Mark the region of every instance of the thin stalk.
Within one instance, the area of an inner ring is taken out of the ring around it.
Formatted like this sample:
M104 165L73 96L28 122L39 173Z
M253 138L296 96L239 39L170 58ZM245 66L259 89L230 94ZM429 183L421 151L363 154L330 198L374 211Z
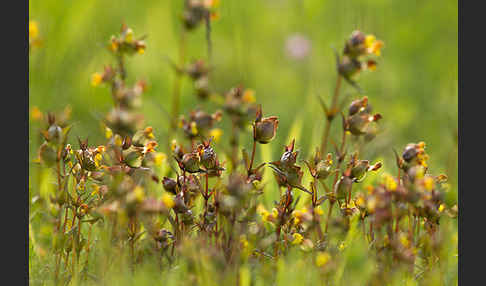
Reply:
M182 70L178 70L175 77L174 84L174 90L172 107L171 122L169 130L169 138L171 138L177 126L177 117L179 113L182 82L182 78L183 74ZM187 30L183 29L181 35L179 45L179 59L178 68L183 70L185 61L186 39L186 31Z
M252 169L253 164L256 151L256 140L253 140L252 154L251 157L250 163L248 169L248 173L247 171L248 176L250 176Z
M327 122L323 136L321 146L321 154L324 155L327 148L328 141L329 137L331 124L333 120L336 113L338 113L337 107L338 99L340 93L340 89L342 80L342 77L339 73L336 82L336 84L332 101L331 107L329 111L329 114L326 114Z

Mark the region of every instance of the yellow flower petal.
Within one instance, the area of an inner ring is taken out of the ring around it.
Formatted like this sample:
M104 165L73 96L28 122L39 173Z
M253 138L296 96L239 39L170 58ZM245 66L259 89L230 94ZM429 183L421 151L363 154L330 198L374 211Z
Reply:
M175 204L174 200L170 194L164 193L164 195L162 197L162 202L168 209L173 208Z

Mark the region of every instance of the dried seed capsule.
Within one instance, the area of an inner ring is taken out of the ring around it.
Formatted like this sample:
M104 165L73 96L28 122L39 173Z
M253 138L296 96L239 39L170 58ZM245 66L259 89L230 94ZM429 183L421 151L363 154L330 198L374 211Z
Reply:
M176 194L177 192L177 182L174 180L170 178L166 177L164 177L162 183L165 190L173 194Z
M259 121L255 123L255 140L262 144L266 144L270 142L275 136L278 125L278 119L275 115L270 117L264 118Z
M354 100L350 105L349 108L349 115L351 116L359 112L364 110L367 107L368 101L367 95L361 99Z
M49 127L47 132L48 134L49 141L56 142L54 143L58 143L61 141L62 137L62 130L60 126L54 124Z
M417 156L417 149L415 148L415 144L411 144L407 145L403 153L402 154L403 159L407 162L409 162L414 158Z
M201 164L208 170L213 169L217 166L217 161L216 154L211 146L207 145L208 146L198 145L201 147L198 147L201 160Z
M198 153L196 152L192 152L190 153L186 153L182 158L181 163L182 165L184 170L191 173L195 173L199 171L200 169L200 157Z

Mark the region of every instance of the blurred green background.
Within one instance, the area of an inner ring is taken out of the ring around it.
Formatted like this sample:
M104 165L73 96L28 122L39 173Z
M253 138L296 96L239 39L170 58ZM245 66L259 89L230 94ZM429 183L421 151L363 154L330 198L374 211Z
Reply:
M431 173L447 172L455 186L457 169L457 156L455 138L457 126L458 88L458 17L457 1L441 0L417 1L356 0L348 1L299 0L221 0L217 9L220 18L212 23L213 57L214 72L211 79L213 88L220 93L240 84L255 90L257 101L263 104L265 115L277 115L280 119L278 134L273 146L274 158L281 152L280 146L287 143L290 132L297 137L297 144L306 158L318 145L325 122L316 95L320 95L329 102L333 91L336 77L333 47L342 50L345 41L355 28L374 35L386 42L376 72L362 73L359 82L375 111L381 113L384 118L380 123L384 132L373 142L369 152L378 152L387 169L394 172L392 147L401 150L409 142L425 141L430 158ZM73 109L72 118L76 123L71 138L89 135L91 144L103 142L98 119L110 109L112 103L108 87L91 87L90 80L92 72L103 70L103 64L114 63L105 46L112 34L117 34L123 21L138 35L147 34L147 48L144 55L136 55L128 61L128 80L146 79L150 87L144 95L143 110L147 123L154 127L156 136L161 142L166 140L168 121L164 112L171 109L174 74L164 57L177 59L183 1L94 1L44 0L29 2L29 19L38 21L43 46L29 54L29 107L38 106L42 111L59 110L69 104ZM206 58L205 28L201 27L188 36L187 59ZM296 33L306 38L310 45L309 55L302 59L291 58L286 51L286 42ZM182 112L186 114L197 105L206 106L209 112L217 107L210 103L201 103L194 94L190 81L184 80L182 95ZM31 128L30 158L34 158L38 146L36 129ZM349 94L348 101L360 96L346 83L343 93ZM340 134L337 122L331 131L335 139Z

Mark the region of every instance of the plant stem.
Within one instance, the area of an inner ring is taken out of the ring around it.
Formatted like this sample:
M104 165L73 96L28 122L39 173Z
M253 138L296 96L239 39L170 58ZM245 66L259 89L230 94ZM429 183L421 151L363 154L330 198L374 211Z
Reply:
M323 157L326 151L329 137L331 124L333 120L335 115L338 111L339 110L336 110L342 79L342 75L338 74L334 93L330 110L329 109L329 114L326 114L327 123L325 129L322 140L321 147L321 154Z
M251 157L250 163L248 169L248 173L247 171L248 177L249 177L251 173L254 160L255 153L256 149L256 140L253 140L252 154Z
M183 70L177 70L174 82L174 90L172 108L171 122L169 130L169 138L171 138L177 126L177 117L179 113L182 82ZM185 61L186 31L187 30L183 29L181 35L179 45L179 59L178 68L183 69Z
M330 202L327 218L325 229L325 233L327 234L328 230L328 228L330 221L332 213L333 206L335 202Z

